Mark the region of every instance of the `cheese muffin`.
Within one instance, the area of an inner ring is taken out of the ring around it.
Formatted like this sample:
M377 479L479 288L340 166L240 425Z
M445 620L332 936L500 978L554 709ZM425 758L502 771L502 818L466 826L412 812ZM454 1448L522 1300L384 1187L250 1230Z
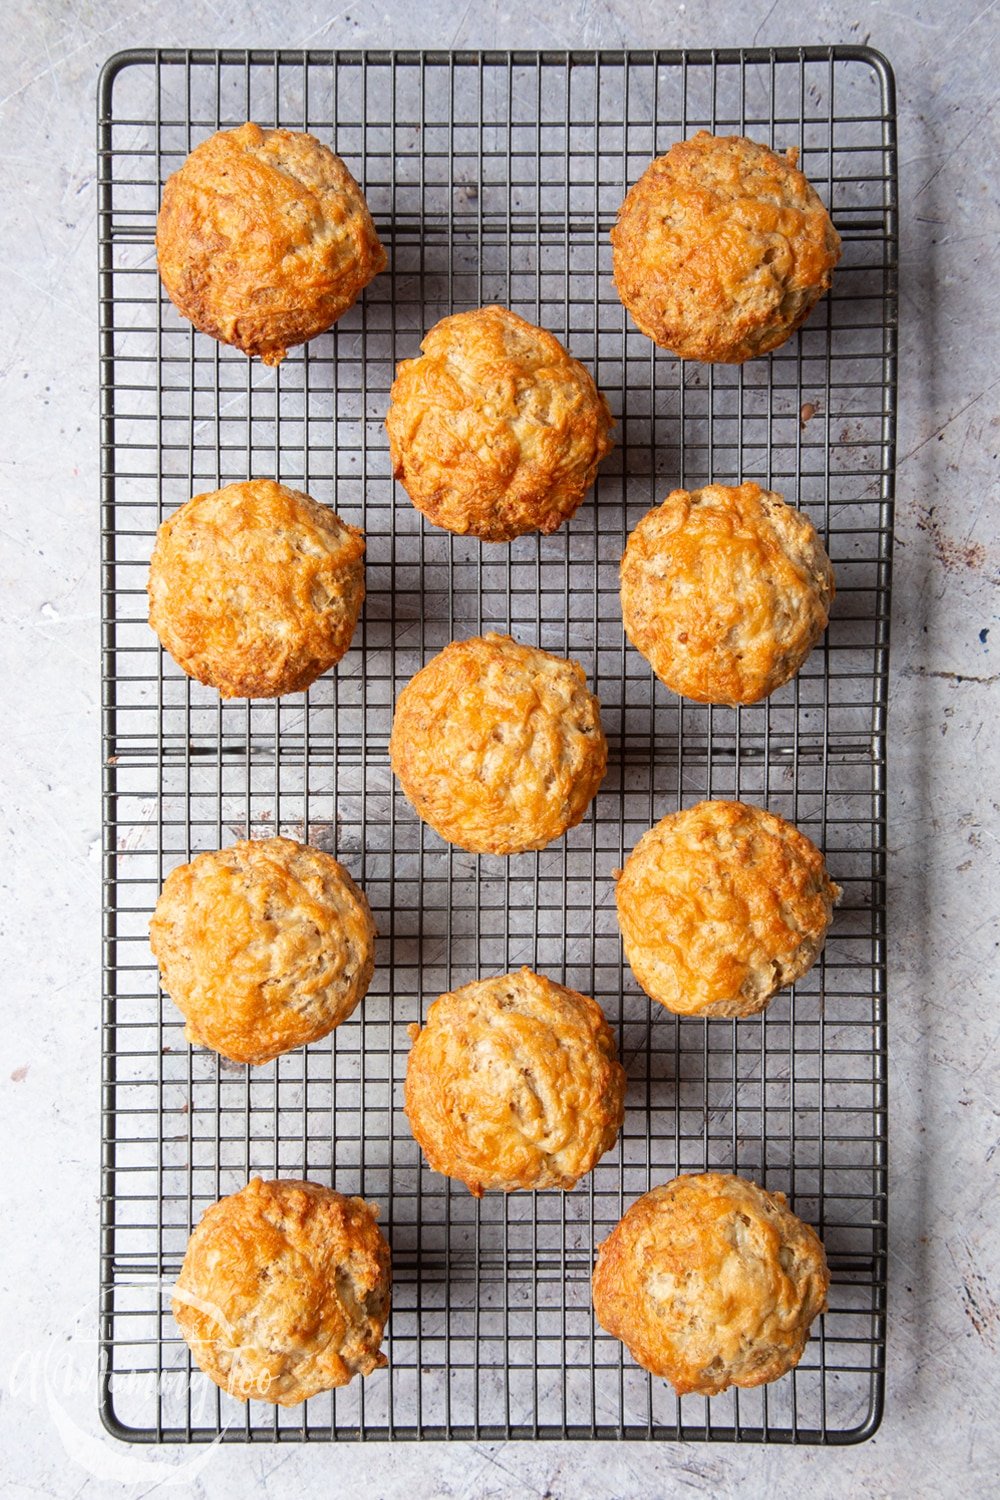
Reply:
M173 1314L198 1367L226 1392L241 1401L253 1399L289 1407L387 1365L380 1347L390 1305L390 1249L376 1223L377 1207L308 1181L252 1179L244 1189L211 1205L191 1235L172 1301Z
M743 1018L765 1009L776 992L803 977L821 952L840 890L829 878L822 854L803 833L778 815L738 801L706 801L664 817L638 841L617 879L616 904L625 953L637 981L649 997L677 1014Z
M373 975L375 928L366 898L339 861L318 849L281 837L242 841L219 851L203 853L168 874L150 923L150 943L160 969L163 986L186 1019L186 1040L212 1049L235 1062L258 1065L326 1035L350 1015L366 993Z
M150 624L166 650L188 675L218 690L222 697L272 697L302 691L346 654L365 595L364 542L361 533L307 495L270 480L251 480L192 497L160 526L152 555L148 585Z
M608 756L598 700L589 691L580 665L496 633L450 644L413 677L398 697L389 745L392 768L419 815L445 840L474 852L504 855L544 847L581 821L604 776Z
M504 307L491 306L443 318L422 340L422 356L399 364L386 423L394 473L416 506L434 525L493 542L507 542L527 532L551 533L574 514L595 477L598 465L611 448L611 414L587 370L548 332L529 323Z
M405 1084L405 1109L414 1135L432 1169L463 1182L477 1198L486 1190L572 1188L614 1144L623 1121L626 1075L617 1061L612 1033L596 1001L526 969L470 983L437 999L430 1007L424 1029L414 1026Z
M200 331L275 366L292 347L330 329L387 263L363 194L343 161L310 134L248 123L237 129L219 131L196 147L165 184L157 222L156 247L160 278L176 309Z
M625 198L612 233L614 280L622 302L642 332L683 359L737 364L777 348L800 326L829 284L841 250L841 241L820 198L796 165L798 152L792 148L783 156L744 137L715 137L703 131L653 161Z
M667 687L685 697L702 702L734 705L755 703L794 677L825 630L835 590L833 570L825 548L808 517L784 503L781 496L749 482L737 487L710 485L695 491L676 490L644 516L629 536L620 571L622 612L626 634Z
M732 1385L751 1388L777 1379L799 1364L815 1317L825 1310L830 1277L823 1247L816 1233L790 1211L781 1192L772 1194L738 1176L713 1172L678 1177L638 1198L600 1248L593 1276L593 1302L598 1323L626 1345L635 1361L652 1374L669 1380L678 1394L716 1395Z

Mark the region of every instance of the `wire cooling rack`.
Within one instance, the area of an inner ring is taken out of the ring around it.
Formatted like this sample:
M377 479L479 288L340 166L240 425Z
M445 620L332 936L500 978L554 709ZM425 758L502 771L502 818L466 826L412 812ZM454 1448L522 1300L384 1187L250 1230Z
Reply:
M105 67L99 94L105 857L101 1411L110 1431L133 1440L612 1437L851 1443L874 1432L882 1410L886 1257L885 746L896 358L896 154L892 72L865 48L679 53L122 52ZM489 547L430 528L393 484L383 423L394 366L441 315L497 300L550 329L593 371L618 420L618 446L577 516L553 536ZM845 241L833 291L783 349L739 368L680 363L631 327L611 285L608 234L621 198L652 156L700 127L798 148ZM595 1249L628 1205L652 1184L706 1166L737 1171L782 1191L823 1236L834 1276L829 1305L796 1371L769 1388L679 1400L594 1325L588 1285ZM159 290L152 240L161 184L203 137L247 120L312 130L344 156L365 189L391 264L333 330L269 370L189 329ZM188 1235L207 1205L256 1174L308 1177L378 1202L395 1263L388 1370L292 1409L233 1402L191 1367L168 1306ZM597 997L616 1028L630 1083L620 1144L575 1191L473 1197L423 1166L401 1110L409 1027L441 990L525 963ZM188 1046L150 958L146 925L165 872L198 851L280 831L329 849L364 883L380 931L374 984L361 1008L328 1039L252 1071ZM146 623L145 577L156 525L190 494L251 476L276 476L331 504L367 533L367 603L352 651L305 696L224 704L164 658ZM828 540L839 588L829 631L796 680L762 704L737 711L678 701L623 642L616 571L629 527L672 486L755 478L804 506ZM678 1019L648 1002L624 966L613 908L613 873L642 832L663 814L707 796L742 797L793 818L823 849L844 895L821 963L763 1016L741 1021ZM391 780L386 748L394 695L446 642L490 627L581 660L602 702L611 763L592 816L549 849L501 861L448 848L418 820Z

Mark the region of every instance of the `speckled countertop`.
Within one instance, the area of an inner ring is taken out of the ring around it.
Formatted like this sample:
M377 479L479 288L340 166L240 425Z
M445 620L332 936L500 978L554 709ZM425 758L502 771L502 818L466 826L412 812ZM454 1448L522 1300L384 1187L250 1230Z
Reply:
M394 4L341 0L340 7L166 0L15 3L7 12L2 183L3 340L2 645L7 701L0 751L5 998L0 1091L4 1128L0 1409L1 1492L13 1496L149 1495L161 1488L199 1495L366 1493L378 1497L773 1495L945 1496L997 1492L1000 1470L995 1404L1000 1386L1000 1268L996 1233L1000 1156L997 973L998 683L1000 552L997 282L997 35L995 6L978 1L802 6L790 0L658 5L642 0L549 0L548 5ZM77 1322L91 1327L97 1270L100 849L94 87L103 58L125 45L699 46L871 40L894 64L899 85L902 243L899 470L891 700L890 903L891 1221L889 1371L886 1421L871 1443L842 1451L524 1444L207 1451L125 1450L100 1431L89 1360L53 1406L45 1371L57 1365Z

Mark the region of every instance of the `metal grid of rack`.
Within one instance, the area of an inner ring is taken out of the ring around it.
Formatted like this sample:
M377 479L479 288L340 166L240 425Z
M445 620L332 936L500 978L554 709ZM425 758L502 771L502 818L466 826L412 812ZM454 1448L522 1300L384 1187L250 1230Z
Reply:
M145 1441L462 1437L602 1437L854 1442L873 1432L881 1416L885 1319L885 735L895 400L896 155L892 72L865 48L708 53L319 53L131 51L109 61L99 91L105 815L105 969L101 1411L111 1432ZM497 300L552 330L592 371L618 419L617 447L576 517L555 535L492 548L429 528L392 482L383 423L393 368L442 314ZM830 1305L795 1372L769 1388L681 1400L638 1368L593 1322L588 1288L594 1250L635 1196L680 1170L734 1169L784 1192L825 1239L833 1274ZM624 192L652 156L700 127L798 148L844 239L832 293L783 349L741 368L681 364L630 326L611 283L608 232ZM208 1204L254 1174L308 1177L379 1202L395 1265L388 1370L290 1410L231 1401L191 1367L168 1306L188 1233ZM311 130L342 154L364 187L391 263L341 323L271 371L191 331L158 287L153 239L161 183L201 138L247 119ZM615 1027L630 1081L620 1144L575 1191L474 1198L423 1166L400 1107L410 1025L440 990L525 963L597 997ZM278 830L333 851L365 886L380 932L375 980L364 1004L329 1039L252 1071L188 1046L148 951L147 922L165 872L197 851ZM272 476L304 488L366 530L368 602L349 656L305 696L224 704L165 659L146 623L144 581L156 525L192 493L251 476ZM672 486L755 478L804 506L829 542L839 591L828 634L796 680L763 704L737 711L676 700L622 640L616 570L629 527ZM676 1018L645 1000L624 965L613 911L612 873L653 820L706 796L741 797L788 815L818 842L845 893L821 963L762 1017L735 1022ZM611 763L592 815L554 847L503 861L450 849L420 823L391 780L386 748L393 698L412 673L449 640L493 627L581 660L602 702Z

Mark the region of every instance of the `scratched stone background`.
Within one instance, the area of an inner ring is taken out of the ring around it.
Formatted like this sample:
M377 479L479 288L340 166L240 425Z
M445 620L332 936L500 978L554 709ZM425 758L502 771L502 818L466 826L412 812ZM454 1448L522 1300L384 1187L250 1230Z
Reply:
M861 5L559 0L538 4L339 4L157 0L16 4L6 7L0 233L3 281L0 612L5 701L0 749L4 963L0 1096L5 1141L0 1219L0 1493L12 1496L146 1496L162 1489L201 1497L345 1493L354 1485L377 1497L651 1497L695 1495L944 1496L1000 1491L996 1404L1000 1388L1000 1258L997 1247L1000 1092L997 998L997 779L1000 546L997 238L997 10L976 0ZM100 859L94 89L103 58L125 45L400 46L718 46L871 40L893 62L899 83L902 245L899 469L891 692L890 916L891 1214L889 1374L886 1421L872 1442L854 1449L787 1451L682 1446L481 1444L208 1451L126 1450L105 1437L97 1422L93 1356L73 1333L92 1327L97 1270Z

